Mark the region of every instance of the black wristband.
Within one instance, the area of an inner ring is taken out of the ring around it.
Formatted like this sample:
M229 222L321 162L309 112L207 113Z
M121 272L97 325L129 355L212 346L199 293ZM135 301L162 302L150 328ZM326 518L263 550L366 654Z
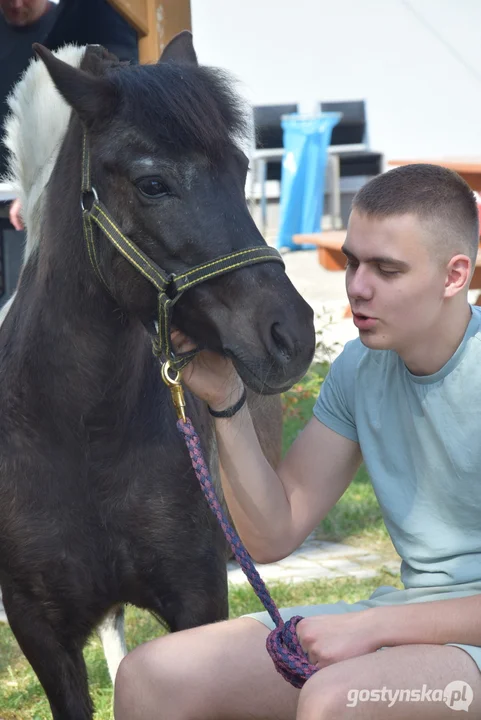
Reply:
M214 417L219 418L229 418L236 414L243 406L245 404L247 397L247 393L245 387L244 388L243 393L240 399L233 405L226 409L222 411L215 411L208 406L208 410L210 414Z

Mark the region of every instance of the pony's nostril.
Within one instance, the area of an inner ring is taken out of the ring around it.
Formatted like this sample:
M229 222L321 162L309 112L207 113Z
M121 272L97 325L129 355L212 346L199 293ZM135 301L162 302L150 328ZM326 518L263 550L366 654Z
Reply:
M289 362L292 356L292 345L286 333L284 332L280 323L276 322L271 325L271 335L274 341L276 352L277 354L283 362Z

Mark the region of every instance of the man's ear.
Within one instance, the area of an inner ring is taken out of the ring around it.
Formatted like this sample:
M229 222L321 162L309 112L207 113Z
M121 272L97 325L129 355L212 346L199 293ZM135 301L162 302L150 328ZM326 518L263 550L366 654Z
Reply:
M453 297L463 289L468 289L471 279L473 266L470 258L467 255L459 254L452 257L447 266L447 270L445 284L445 292L444 294L446 298Z

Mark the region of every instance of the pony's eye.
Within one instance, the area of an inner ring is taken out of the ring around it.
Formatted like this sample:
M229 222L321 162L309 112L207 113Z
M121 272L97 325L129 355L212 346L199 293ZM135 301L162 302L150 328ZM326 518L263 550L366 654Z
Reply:
M165 184L158 178L152 177L147 178L142 178L137 181L136 185L142 194L150 198L160 197L164 195L169 194L169 190Z

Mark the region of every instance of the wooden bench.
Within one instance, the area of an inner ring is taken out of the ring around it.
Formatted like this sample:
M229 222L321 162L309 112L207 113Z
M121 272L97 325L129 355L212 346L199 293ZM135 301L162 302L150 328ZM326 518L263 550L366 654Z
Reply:
M328 270L336 271L345 269L346 261L341 249L346 237L346 230L338 231L325 231L321 233L303 234L297 234L293 236L293 243L302 245L305 244L315 245L317 248L318 263Z
M321 233L303 234L297 234L293 236L293 243L301 245L315 245L317 248L318 263L328 270L333 271L345 270L346 259L341 250L346 237L346 230L340 231L325 231ZM347 305L344 312L343 317L346 318L352 317L352 313L349 305Z

